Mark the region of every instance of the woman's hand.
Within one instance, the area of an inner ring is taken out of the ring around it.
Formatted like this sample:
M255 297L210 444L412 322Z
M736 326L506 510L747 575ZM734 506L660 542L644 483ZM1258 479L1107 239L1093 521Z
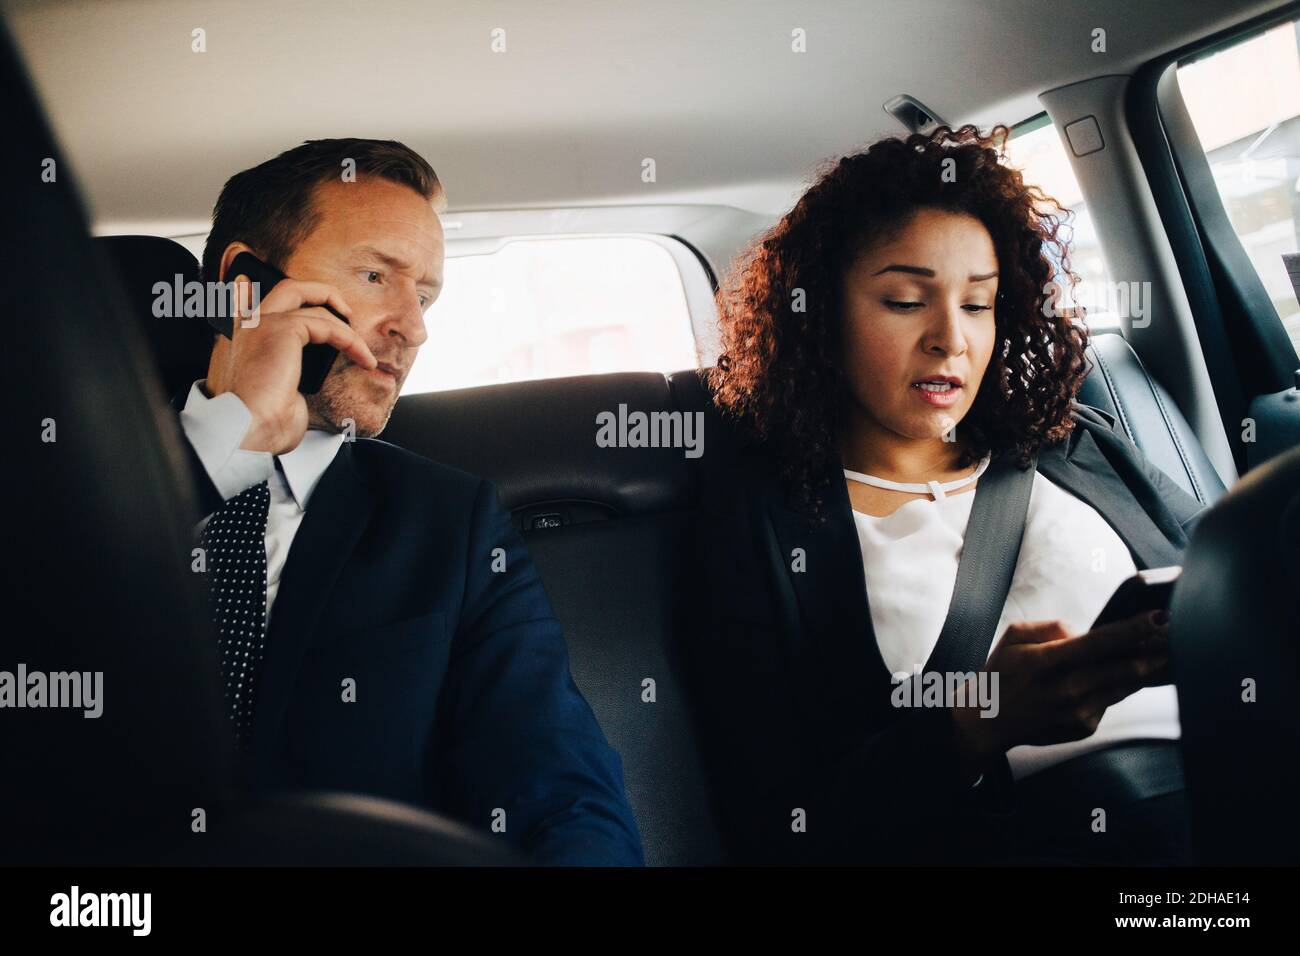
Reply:
M998 674L997 717L985 718L977 707L953 707L953 720L964 773L973 779L992 758L1019 744L1046 745L1082 739L1094 733L1107 708L1142 688L1169 682L1168 625L1157 611L1120 621L1073 637L1059 621L1011 624L986 662L985 671Z

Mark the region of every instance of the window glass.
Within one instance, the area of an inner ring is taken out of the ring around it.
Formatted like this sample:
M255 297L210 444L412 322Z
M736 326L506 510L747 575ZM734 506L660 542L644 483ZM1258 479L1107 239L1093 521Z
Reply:
M490 253L447 258L444 290L425 317L429 335L402 390L407 394L501 382L585 374L628 371L671 371L699 366L682 276L672 254L656 240L634 236L523 238L506 241Z
M1086 307L1088 326L1094 329L1118 325L1118 319L1111 309L1106 295L1107 275L1095 229L1060 136L1048 118L1044 116L1018 125L1007 144L1006 152L1009 163L1021 171L1026 183L1037 186L1072 213L1061 233L1068 246L1071 270L1081 278L1074 294L1073 303ZM1057 280L1065 288L1063 278L1058 275Z
M1229 220L1280 317L1293 345L1300 353L1300 305L1282 256L1300 251L1300 53L1300 21L1293 21L1184 65L1177 70L1178 85L1208 161Z

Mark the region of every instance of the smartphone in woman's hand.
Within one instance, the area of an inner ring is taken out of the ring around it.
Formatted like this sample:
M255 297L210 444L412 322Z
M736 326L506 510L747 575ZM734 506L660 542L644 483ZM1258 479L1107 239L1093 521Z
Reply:
M1168 610L1174 586L1183 568L1176 565L1140 571L1124 581L1111 597L1092 625L1092 629L1134 616L1159 610Z

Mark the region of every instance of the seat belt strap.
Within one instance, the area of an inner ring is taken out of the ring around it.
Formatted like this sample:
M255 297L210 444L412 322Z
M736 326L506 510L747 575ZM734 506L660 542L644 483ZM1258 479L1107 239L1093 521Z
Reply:
M986 662L1008 594L1021 547L1036 468L1036 457L1024 471L1017 467L1011 454L996 456L977 486L958 567L950 608L938 640L926 666L926 672L961 673L981 670Z

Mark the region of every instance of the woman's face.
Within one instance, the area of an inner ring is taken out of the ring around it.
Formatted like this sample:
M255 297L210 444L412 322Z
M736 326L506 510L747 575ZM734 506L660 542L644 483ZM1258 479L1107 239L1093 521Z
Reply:
M969 215L925 208L860 256L843 275L845 372L853 404L849 417L914 440L941 438L969 413L995 345L994 304L998 286L998 265L993 240L984 225Z

